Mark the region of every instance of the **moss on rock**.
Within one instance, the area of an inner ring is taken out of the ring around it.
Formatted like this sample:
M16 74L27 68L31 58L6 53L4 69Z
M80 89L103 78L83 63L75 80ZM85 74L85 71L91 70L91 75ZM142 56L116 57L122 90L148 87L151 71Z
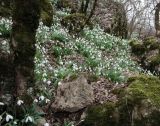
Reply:
M62 25L66 27L69 31L71 33L75 33L73 34L78 33L82 30L82 29L84 25L86 22L87 18L84 14L80 13L75 13L64 17L61 22Z
M160 55L156 55L158 56L153 56L150 61L151 62L151 66L155 66L160 64Z
M144 44L147 46L153 44L157 42L156 38L152 36L148 37L144 39Z
M116 115L114 114L115 112L115 104L110 102L102 105L93 106L90 108L89 108L87 113L88 115L84 123L85 126L113 126L117 123L116 120Z
M144 54L146 50L145 47L141 41L136 40L132 40L130 43L131 49L132 49L132 53L134 53L136 55L140 55Z
M160 114L160 110L159 112L160 106L160 81L157 77L145 75L140 75L138 76L129 78L128 81L129 86L125 89L124 88L120 89L117 89L112 92L113 93L117 95L118 101L114 103L109 102L102 105L93 106L88 109L87 114L86 120L84 121L84 125L87 126L159 126L160 122L159 116Z
M143 44L145 47L147 52L148 51L149 51L157 49L160 47L158 41L157 43L157 39L155 37L151 36L152 37L148 37L143 40Z
M148 37L146 38L142 41L136 40L132 40L130 43L131 48L132 52L137 58L136 58L139 63L140 63L143 68L149 70L154 74L159 75L160 73L160 69L158 65L160 64L160 45L158 41L155 37Z
M120 124L117 126L132 126L130 125L137 126L147 126L145 125L155 126L154 124L160 121L158 118L158 120L153 118L152 116L153 112L159 110L160 104L160 93L159 95L160 89L160 81L157 77L151 76L141 75L137 77L133 77L128 80L129 86L125 91L125 95L121 96L121 97L117 103L117 106L119 113L120 118L119 119ZM157 116L158 116L160 112L159 112ZM150 120L152 117L152 121Z
M160 107L160 92L159 94L160 90L160 81L157 77L151 76L141 75L138 77L133 77L129 79L130 83L130 85L128 89L130 90L134 90L136 89L142 92L143 92L143 93L146 97L146 98L151 100L152 104L158 107ZM132 82L131 80L132 78Z
M72 0L58 0L57 5L56 4L57 8L61 9L64 8L68 8L72 9L75 8L75 4L70 1Z

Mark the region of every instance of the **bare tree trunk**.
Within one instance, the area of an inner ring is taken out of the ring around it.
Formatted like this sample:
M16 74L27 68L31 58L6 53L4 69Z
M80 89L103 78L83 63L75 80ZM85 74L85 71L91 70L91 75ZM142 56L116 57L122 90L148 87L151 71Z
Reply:
M36 29L38 28L40 15L40 11L39 0L14 0L13 19L12 17L13 23L12 28L11 43L11 47L13 54L13 60L15 71L15 72L16 92L17 96L21 96L25 94L27 90L28 87L33 87L34 85L34 60L36 49L35 45L36 41L35 37L36 33Z

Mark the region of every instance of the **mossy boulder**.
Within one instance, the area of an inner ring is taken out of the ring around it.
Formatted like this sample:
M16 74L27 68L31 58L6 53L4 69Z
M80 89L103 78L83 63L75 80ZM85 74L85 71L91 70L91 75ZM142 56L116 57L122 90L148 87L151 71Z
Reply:
M111 125L113 126L117 124L118 115L117 115L115 107L115 104L111 102L107 102L109 103L106 103L102 105L93 106L88 109L87 113L88 115L85 120L84 125L87 126L111 126Z
M136 55L140 55L144 54L146 50L145 47L141 41L136 40L132 40L130 43L130 45L132 49L132 53L134 53Z
M90 107L87 111L87 115L85 121L84 120L83 126L159 126L160 122L160 119L158 118L160 114L160 86L160 82L159 78L152 76L144 75L140 75L136 77L129 78L128 83L129 86L125 89L125 88L116 89L111 93L113 93L118 96L117 97L117 101L112 102L108 102L102 105L98 105Z
M160 45L155 37L152 36L150 37L143 38L145 39L143 41L139 40L137 40L135 39L130 41L130 44L132 51L135 55L144 54L156 49L160 49Z
M69 33L71 33L75 34L81 32L83 29L84 25L86 25L86 22L87 18L84 14L80 13L75 13L71 14L67 16L66 16L62 19L61 24L69 30ZM89 26L89 23L88 24Z
M99 0L97 4L94 16L94 21L96 21L104 31L110 34L124 38L127 38L128 33L127 28L127 22L126 13L124 7L121 3L114 0Z
M151 72L159 75L160 73L160 44L155 37L151 36L146 38L142 41L138 40L132 40L130 43L131 49L133 54L138 58L135 58L139 60L136 60L140 63L143 68L151 71Z
M159 94L160 88L160 79L154 76L151 76L147 75L149 76L143 75L139 75L141 76L129 78L128 83L130 84L128 88L128 90L130 90L137 89L138 91L143 93L146 98L150 100L152 104L158 107L160 107L160 92Z
M71 9L73 12L73 10L76 11L76 8L78 12L78 1L76 0L58 0L56 6L58 9L67 8Z

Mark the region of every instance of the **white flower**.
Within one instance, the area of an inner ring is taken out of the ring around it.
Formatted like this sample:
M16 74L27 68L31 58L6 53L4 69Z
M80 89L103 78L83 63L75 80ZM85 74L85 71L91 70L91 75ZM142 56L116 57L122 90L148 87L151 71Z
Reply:
M5 104L2 102L0 102L0 106L3 106Z
M18 104L19 106L24 103L22 100L18 100L17 102L17 106Z
M26 121L25 119L26 124L28 122L33 122L33 120L31 116L27 116Z
M34 99L34 102L37 103L38 101L38 99Z
M17 123L17 121L12 122L16 125Z
M8 121L13 119L13 116L8 114L6 116L6 122L10 122Z
M49 67L49 70L53 70L53 68L51 67Z
M43 95L39 97L39 100L43 101L45 98Z
M2 44L5 45L8 43L5 41L4 40Z
M62 82L58 82L58 85L62 85Z
M45 73L44 72L42 76L45 77L48 75Z
M50 85L51 83L50 79L48 82L47 80L47 84Z
M48 100L47 98L45 102L47 103L50 102L49 98Z
M43 82L46 83L47 79L45 78L43 78Z
M2 116L0 116L0 123L2 119Z
M49 123L45 123L44 126L49 126Z

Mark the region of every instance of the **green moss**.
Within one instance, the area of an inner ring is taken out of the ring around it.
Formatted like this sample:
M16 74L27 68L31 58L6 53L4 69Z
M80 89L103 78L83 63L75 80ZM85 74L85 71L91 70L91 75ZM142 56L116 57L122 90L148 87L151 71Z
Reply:
M140 75L136 77L133 77L128 80L129 86L126 90L125 88L125 94L124 91L120 98L116 105L118 109L119 113L119 120L120 124L117 126L130 126L133 122L134 126L146 126L146 124L151 124L151 125L157 121L158 120L151 121L150 118L152 118L152 114L148 116L143 115L149 111L153 111L152 108L154 107L158 107L159 109L160 103L160 93L159 95L160 87L160 80L156 77L152 76ZM145 112L143 113L143 111L147 111ZM147 108L148 107L150 108Z
M144 52L148 52L152 50L160 49L160 46L155 37L148 37L144 39L143 42L142 42L138 40L132 40L130 43L131 48L133 53L137 55L142 55L146 53Z
M72 6L71 2L68 0L58 0L57 5L57 7L61 9L62 8L71 8Z
M156 43L157 41L155 37L151 36L152 37L148 37L144 39L144 45L146 46L151 45Z
M160 49L160 47L159 43L158 43L156 38L154 37L148 37L144 39L143 44L145 47L147 51L155 50L156 49Z
M84 126L114 126L116 124L115 117L116 119L116 114L114 118L113 116L113 112L115 111L115 104L110 102L107 103L103 105L100 105L94 106L88 109L87 114L88 112L88 114L84 123Z
M69 32L72 33L79 33L82 29L84 25L86 20L87 20L87 17L83 14L79 13L75 13L64 17L61 22L61 24L67 28L68 28Z
M131 50L132 48L132 53L134 53L136 55L141 55L145 53L146 49L142 42L137 40L133 40L130 42Z
M144 126L148 125L153 126L159 126L160 121L159 117L160 113L159 111L160 107L160 81L157 77L145 75L140 75L138 76L129 78L128 82L129 86L125 89L124 88L116 89L111 92L118 96L118 101L114 103L108 103L101 105L94 106L89 109L88 108L87 114L88 114L85 121L84 126Z
M150 63L152 67L153 65L153 67L160 64L160 55L156 55L158 56L154 56L150 58Z
M140 75L139 77L135 77L133 81L131 82L130 80L131 85L130 83L129 90L136 90L134 89L138 90L138 91L143 93L147 98L151 100L154 105L158 107L160 106L160 81L157 77L151 76Z

